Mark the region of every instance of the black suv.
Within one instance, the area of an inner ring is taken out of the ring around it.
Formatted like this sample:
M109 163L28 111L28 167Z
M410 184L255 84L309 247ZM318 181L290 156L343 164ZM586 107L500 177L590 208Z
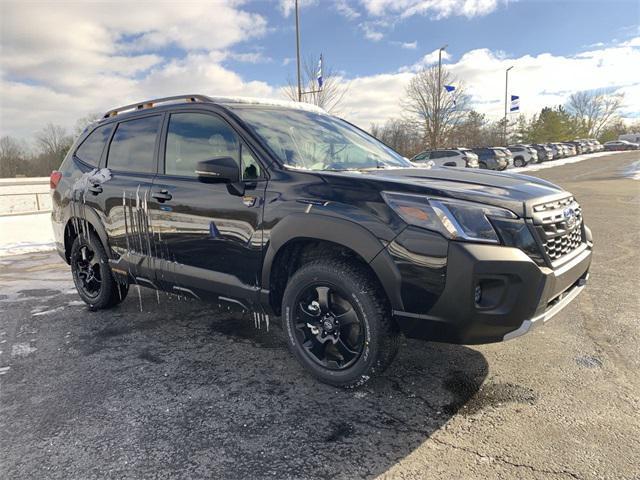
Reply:
M288 346L301 364L322 381L338 386L356 386L384 370L397 352L399 335L434 341L468 344L496 342L520 336L557 313L584 288L591 260L592 236L583 222L580 207L571 194L546 181L519 175L463 169L423 169L413 167L408 161L360 129L317 108L296 103L256 102L193 95L154 100L112 110L79 137L57 172L52 172L53 222L59 254L69 263L78 293L91 309L111 308L125 299L130 283L219 303L249 313L258 327L280 316Z

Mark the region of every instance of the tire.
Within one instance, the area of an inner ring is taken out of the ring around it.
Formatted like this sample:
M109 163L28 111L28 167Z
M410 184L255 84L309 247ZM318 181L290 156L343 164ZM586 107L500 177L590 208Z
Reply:
M70 261L74 283L81 299L93 310L108 309L120 303L126 298L128 291L128 284L121 284L115 280L108 262L108 257L98 236L91 231L88 236L80 235L74 240L71 250Z
M479 168L482 169L488 169L488 167L486 163L484 162L479 162Z
M518 157L514 159L514 167L519 167L517 168L524 167L526 163L525 163L523 158L519 157Z
M290 278L284 293L282 305L282 320L289 349L301 365L320 381L337 387L350 388L361 386L374 376L383 372L393 360L398 350L399 331L393 320L384 293L367 272L356 264L342 259L315 260L304 265ZM327 319L329 324L334 320L334 330L326 331Z

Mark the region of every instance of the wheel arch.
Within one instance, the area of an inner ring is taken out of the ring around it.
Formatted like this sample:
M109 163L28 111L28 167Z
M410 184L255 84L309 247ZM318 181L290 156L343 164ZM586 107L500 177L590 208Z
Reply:
M99 238L104 248L107 255L111 257L111 250L109 246L108 237L105 229L97 213L90 207L84 206L80 212L75 212L81 214L71 214L67 220L64 230L64 244L65 258L69 264L71 248L75 239L80 233L89 232L94 232Z
M360 225L345 219L313 214L292 214L279 222L271 234L264 258L261 279L262 291L268 294L267 300L271 309L278 314L286 280L309 258L315 258L333 255L350 256L371 272L387 297L393 309L401 309L399 282L400 274L388 253L384 250L385 245L369 231Z

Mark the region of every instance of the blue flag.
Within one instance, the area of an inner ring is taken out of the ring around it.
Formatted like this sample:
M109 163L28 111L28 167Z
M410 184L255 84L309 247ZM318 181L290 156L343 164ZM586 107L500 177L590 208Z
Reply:
M451 85L444 85L445 90L452 95L453 105L456 106L455 98L453 98L453 93L455 90L455 86Z
M322 88L323 84L322 62L323 60L322 54L321 53L318 65L317 80L320 89Z
M511 99L510 112L515 112L519 111L520 107L520 100L519 96L513 95L511 95Z

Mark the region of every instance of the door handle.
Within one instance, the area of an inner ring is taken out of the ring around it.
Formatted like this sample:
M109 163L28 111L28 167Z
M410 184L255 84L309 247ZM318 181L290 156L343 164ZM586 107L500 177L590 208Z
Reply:
M160 190L162 191L157 191L152 193L151 197L157 200L161 203L168 201L172 199L172 195L166 190Z
M88 187L88 191L89 191L94 195L98 195L98 194L103 192L103 188L99 185L97 184L93 184Z

